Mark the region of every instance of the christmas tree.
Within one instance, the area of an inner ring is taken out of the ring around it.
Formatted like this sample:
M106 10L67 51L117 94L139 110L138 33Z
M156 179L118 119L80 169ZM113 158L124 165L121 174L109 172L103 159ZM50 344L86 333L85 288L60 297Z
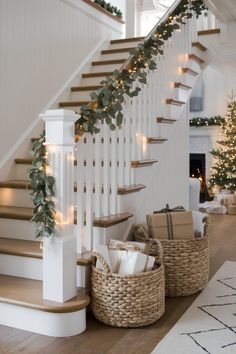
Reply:
M215 164L212 168L213 172L209 181L210 187L217 186L221 189L227 189L231 191L236 191L236 101L231 101L228 105L226 117L225 122L221 125L224 132L224 139L217 142L220 146L220 147L211 151L210 152L216 160Z

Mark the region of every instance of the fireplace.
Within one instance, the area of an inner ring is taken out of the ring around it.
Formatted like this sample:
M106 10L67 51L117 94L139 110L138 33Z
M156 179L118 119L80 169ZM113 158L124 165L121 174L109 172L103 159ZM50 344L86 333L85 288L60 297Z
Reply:
M190 177L197 178L198 178L204 182L205 182L206 176L205 177L206 169L206 159L205 154L190 154Z

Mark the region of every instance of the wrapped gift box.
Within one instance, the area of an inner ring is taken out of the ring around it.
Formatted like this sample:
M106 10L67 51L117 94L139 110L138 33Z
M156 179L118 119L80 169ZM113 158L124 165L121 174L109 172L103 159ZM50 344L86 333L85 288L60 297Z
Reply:
M236 215L236 204L232 204L228 206L228 214L232 215Z
M160 239L172 239L176 240L181 239L189 239L194 237L193 224L192 212L184 211L180 211L178 212L167 212L151 214L146 216L148 227L152 237Z
M119 270L119 274L124 275L129 275L137 273L144 272L146 267L147 262L147 258L148 256L138 252L123 251Z
M150 252L150 247L148 244L134 241L123 241L112 239L110 240L109 249L112 250L112 249L123 250L132 251L146 253L144 254L149 254Z

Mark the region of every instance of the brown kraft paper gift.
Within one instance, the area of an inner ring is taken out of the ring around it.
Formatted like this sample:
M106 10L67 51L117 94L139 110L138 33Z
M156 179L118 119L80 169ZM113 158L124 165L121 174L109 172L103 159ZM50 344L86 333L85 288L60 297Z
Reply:
M167 212L152 214L146 216L147 222L148 227L151 234L152 238L163 239L172 239L176 240L185 239L189 239L194 238L193 224L192 213L188 211L184 211L178 212L169 211Z

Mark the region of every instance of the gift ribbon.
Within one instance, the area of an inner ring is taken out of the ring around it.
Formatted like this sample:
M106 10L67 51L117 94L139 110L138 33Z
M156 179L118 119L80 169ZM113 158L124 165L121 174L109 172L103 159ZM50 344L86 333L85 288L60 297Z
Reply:
M178 206L174 208L170 209L169 205L167 204L166 203L166 208L164 208L158 211L154 211L153 214L161 213L165 213L166 215L167 224L168 238L169 240L173 240L174 239L173 234L173 224L171 212L178 212L185 211L185 210L182 206Z
M142 254L142 249L141 251L140 247L136 246L135 245L128 242L125 242L119 241L114 245L110 245L109 248L111 250L123 250L128 251L141 252Z

